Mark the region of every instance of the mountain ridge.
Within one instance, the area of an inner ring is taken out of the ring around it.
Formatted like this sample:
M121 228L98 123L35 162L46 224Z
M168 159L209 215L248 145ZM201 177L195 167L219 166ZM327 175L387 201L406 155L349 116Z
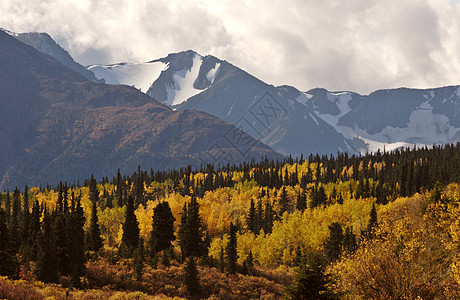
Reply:
M0 188L13 188L13 185L56 183L64 178L71 182L93 175L99 177L114 173L118 167L125 172L135 171L137 167L161 169L189 165L198 166L203 163L238 163L246 159L267 157L277 159L283 158L267 146L247 136L249 146L243 150L229 138L230 133L239 132L237 128L206 113L190 110L176 111L129 86L104 84L90 81L52 58L0 31L0 117L2 121L0 127L0 139L2 143L0 150Z
M297 156L302 153L334 154L338 152L348 152L352 154L363 154L385 149L390 150L415 145L428 146L435 144L454 143L460 141L460 87L453 86L425 89L418 89L403 87L392 89L383 89L364 95L350 91L340 91L332 92L322 88L316 88L303 92L289 85L275 87L260 80L243 70L227 62L212 56L202 56L191 50L170 54L164 58L151 61L164 61L175 64L173 72L167 72L169 64L165 64L165 69L150 78L151 85L147 93L154 98L160 96L160 101L177 109L195 109L209 113L235 125L243 118L256 127L249 130L258 133L250 134L283 154ZM188 79L188 85L196 89L194 94L184 100L175 101L165 97L167 88L175 85L174 72L189 68L190 64L180 64L181 60L175 57L193 53L202 57L212 57L215 62L220 64L211 84L200 85L199 76ZM262 99L267 93L286 111L289 118L280 118L268 128L260 125L258 121L250 112L256 101ZM152 76L145 72L142 76Z

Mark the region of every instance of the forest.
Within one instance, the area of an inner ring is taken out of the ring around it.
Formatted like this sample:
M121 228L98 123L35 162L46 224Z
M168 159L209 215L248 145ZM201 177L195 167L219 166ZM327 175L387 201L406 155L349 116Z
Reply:
M56 186L23 187L0 193L0 298L15 299L197 299L460 299L460 144L426 148L409 148L358 156L345 154L287 158L283 161L262 160L233 165L203 165L199 168L188 167L175 170L142 170L141 165L134 174L117 174L97 179L92 176L83 182L66 183L65 178Z

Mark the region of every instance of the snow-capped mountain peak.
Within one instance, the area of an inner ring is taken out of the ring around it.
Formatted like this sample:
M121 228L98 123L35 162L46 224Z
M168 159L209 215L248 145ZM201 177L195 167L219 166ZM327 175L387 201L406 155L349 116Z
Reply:
M222 62L214 57L210 56L203 56L191 50L170 54L166 57L143 63L123 63L107 65L94 65L87 67L94 72L97 78L104 78L108 84L124 84L133 86L145 93L170 106L178 105L211 86L217 76Z

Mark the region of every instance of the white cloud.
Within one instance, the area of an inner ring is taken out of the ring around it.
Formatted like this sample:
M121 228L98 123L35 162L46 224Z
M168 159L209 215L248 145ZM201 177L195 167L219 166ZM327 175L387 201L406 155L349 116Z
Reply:
M28 0L2 0L0 4L0 26L17 32L36 31L47 32L79 61L84 64L129 61L145 61L165 56L169 53L192 48L202 54L211 54L228 61L269 83L293 85L304 91L314 87L324 87L331 90L352 90L367 94L376 89L402 86L415 87L433 87L460 83L460 29L460 5L458 0L392 0L384 1L370 0L328 1L306 0L281 1L205 0L198 1L110 0L48 0L44 1Z

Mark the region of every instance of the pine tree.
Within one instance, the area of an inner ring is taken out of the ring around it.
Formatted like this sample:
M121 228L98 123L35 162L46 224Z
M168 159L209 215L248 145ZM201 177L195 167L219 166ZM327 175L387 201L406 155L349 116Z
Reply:
M144 242L142 238L140 238L138 247L137 248L134 252L134 266L137 280L140 281L142 278L144 266Z
M151 239L150 243L152 254L158 252L163 251L171 247L171 243L175 240L174 229L174 223L175 219L172 213L168 202L161 202L153 209L152 226Z
M8 190L6 194L5 205L5 213L6 223L9 224L10 224L11 212L11 207L10 194Z
M80 277L84 276L85 272L85 264L86 260L84 250L84 240L85 236L83 227L85 222L83 210L80 201L80 197L77 197L75 208L70 215L69 218L67 230L68 236L68 245L70 262L71 274L71 280L72 286L76 287L80 287L81 284Z
M6 215L3 209L0 208L0 259L0 276L14 276L16 272L16 261L15 254L12 248L8 228L6 222Z
M125 215L125 219L122 226L123 230L122 242L119 250L122 256L128 257L132 257L134 250L138 247L139 237L139 228L137 219L134 212L134 200L131 194L128 197L127 209Z
M343 239L343 250L347 253L353 253L357 248L357 240L356 236L353 232L353 227L346 227L345 232Z
M37 279L46 283L58 283L58 262L56 252L56 248L53 231L52 230L52 221L50 216L45 209L43 220L43 225L42 231L39 237L39 249L37 261L37 267L36 271Z
M329 230L329 236L326 240L324 244L324 247L327 259L331 262L333 262L340 258L342 251L343 232L342 228L340 224L336 222L335 222L328 226Z
M184 254L186 257L190 256L201 257L203 253L202 227L201 222L201 218L199 214L199 205L196 200L196 196L192 196L190 204L188 205L187 212L186 222L184 227L181 243L183 246Z
M91 214L90 225L89 229L86 235L86 240L87 250L91 251L98 252L101 247L102 247L102 239L100 234L100 230L98 222L97 209L97 205L93 194L92 209Z
M185 256L185 245L187 241L187 220L188 216L187 209L187 204L185 203L182 210L180 227L178 233L179 244L181 248L182 258L182 260Z
M14 253L18 251L21 243L20 236L20 231L19 222L21 210L20 203L20 193L19 191L16 187L13 193L13 202L11 220L9 226L10 231L11 245L12 246Z
M30 215L30 220L29 237L27 243L29 246L29 251L28 255L30 260L35 261L37 260L38 246L38 242L37 240L40 233L40 220L41 216L39 204L38 200L37 199L34 203L31 216Z
M297 200L296 205L297 210L301 211L302 212L306 209L307 203L306 195L304 191L303 190L301 194L300 190L297 196Z
M370 213L370 217L366 232L366 233L369 238L373 238L375 235L375 231L378 225L377 217L377 213L376 208L374 202Z
M58 269L60 274L65 275L69 275L71 271L69 254L70 250L68 247L68 240L69 236L74 233L66 231L68 230L67 223L67 216L62 213L64 212L57 212L57 214L54 218L53 231L55 238L56 254L58 262Z
M247 218L247 227L249 231L254 232L255 232L255 205L253 200L251 197L250 207Z
M289 212L289 199L287 195L287 192L284 186L283 187L281 191L280 206L280 215L281 217L284 213L285 212Z
M233 222L231 222L229 230L229 241L226 248L227 262L228 267L228 271L231 275L232 274L236 272L236 263L238 258L237 251L237 241L236 234L237 228L233 224Z
M186 286L189 293L192 298L194 298L198 296L201 292L201 286L199 280L199 273L195 262L195 258L190 256L187 260L184 270L183 284Z
M331 286L333 282L331 277L325 273L327 264L319 254L313 253L308 253L305 260L297 269L294 283L286 288L286 298L294 300L310 299L313 300L325 300L338 299L338 295L331 290Z

